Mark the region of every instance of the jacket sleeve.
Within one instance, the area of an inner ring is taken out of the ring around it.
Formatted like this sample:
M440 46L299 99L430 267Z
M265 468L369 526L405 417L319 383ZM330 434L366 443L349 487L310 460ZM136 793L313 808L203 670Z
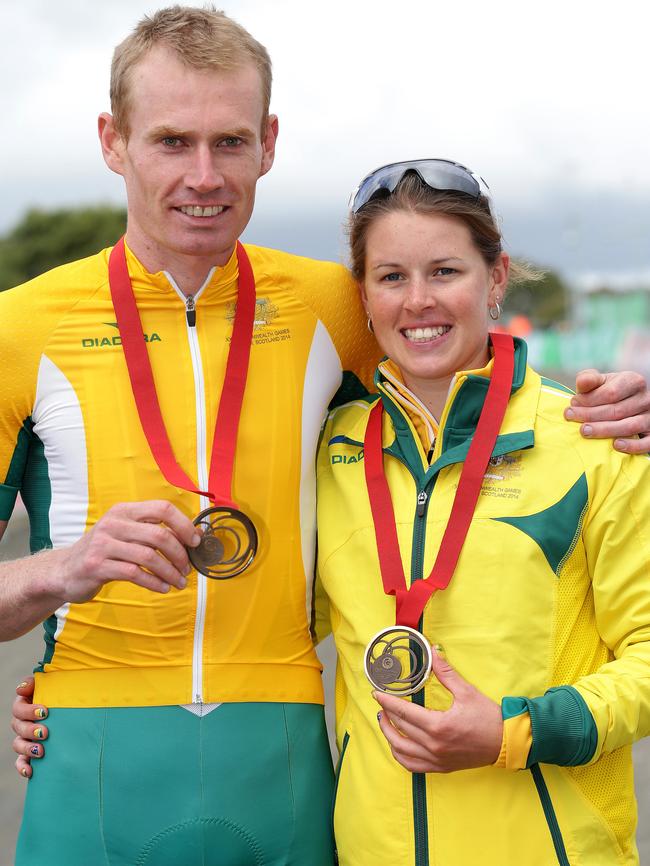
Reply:
M590 490L590 507L585 518L582 534L592 586L596 629L611 653L611 660L591 674L579 678L576 682L551 689L539 697L506 697L502 702L502 712L505 720L529 715L532 734L532 744L526 759L522 753L511 765L526 766L541 762L565 765L591 764L602 755L650 734L650 539L648 522L650 515L650 459L646 457L612 456L594 467L588 475Z

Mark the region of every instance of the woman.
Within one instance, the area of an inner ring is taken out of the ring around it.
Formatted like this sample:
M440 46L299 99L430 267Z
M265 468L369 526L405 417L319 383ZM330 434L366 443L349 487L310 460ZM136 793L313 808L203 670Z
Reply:
M526 367L526 344L488 332L502 309L510 268L484 185L467 169L442 159L388 165L366 177L353 198L350 231L353 271L360 284L369 324L387 357L375 374L379 395L335 410L325 426L318 466L319 578L338 652L337 729L340 751L334 821L341 866L468 866L472 864L637 864L631 743L650 732L650 539L645 528L650 507L650 461L614 453L605 442L586 442L562 418L569 392ZM417 679L433 673L419 692Z

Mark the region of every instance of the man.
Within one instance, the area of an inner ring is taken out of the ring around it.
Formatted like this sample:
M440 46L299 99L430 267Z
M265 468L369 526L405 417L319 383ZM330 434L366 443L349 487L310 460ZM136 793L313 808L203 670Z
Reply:
M16 862L20 866L52 861L71 866L93 863L327 864L333 857L327 814L332 782L322 721L320 672L309 634L314 531L313 462L321 418L348 371L369 385L375 350L362 322L355 290L343 268L236 243L252 212L257 180L273 166L278 119L269 113L270 65L266 52L248 33L218 12L173 7L144 20L115 52L111 83L112 114L99 116L100 141L107 166L125 178L129 213L125 246L57 269L0 297L9 381L0 408L0 515L6 523L19 489L31 515L32 549L43 553L0 568L0 635L9 640L46 618L46 653L38 672L35 699L48 706L57 741L30 786ZM207 555L191 517L220 548L219 569L237 558L237 544L255 553L232 580L210 580L190 567ZM256 287L252 337L238 340L249 261ZM638 391L638 379L605 381L600 396ZM43 749L21 739L16 745L26 755ZM26 737L44 725L17 728ZM647 409L647 396L636 394L637 406ZM20 326L29 310L29 336ZM222 511L197 518L213 505ZM130 296L138 317L128 317Z
M320 423L347 369L370 382L375 350L360 313L354 287L343 268L248 246L255 285L249 335L242 350L251 352L238 427L215 427L219 407L234 415L223 381L234 387L246 364L236 350L233 375L224 374L242 302L242 260L234 245L251 216L257 181L273 164L278 122L268 111L271 67L265 49L221 13L174 7L143 21L116 52L111 81L112 113L99 116L99 135L106 164L126 179L129 224L121 260L109 260L108 252L62 267L0 297L6 364L12 371L1 403L2 519L8 518L19 488L31 516L32 549L56 548L3 568L0 584L1 636L11 639L46 618L46 652L37 678L35 699L49 706L57 741L29 789L16 863L23 865L55 859L66 866L101 862L105 845L111 863L183 862L330 864L333 846L327 816L333 777L323 722L320 667L310 637L314 526L314 459ZM213 504L228 521L220 542L259 543L253 563L233 580L212 580L190 569L188 552L201 538L191 520ZM108 268L125 262L154 378L150 393L136 383L139 361L127 367L127 342ZM160 455L141 401L157 400L174 459L189 477L184 490ZM224 451L232 457L232 484L224 478Z

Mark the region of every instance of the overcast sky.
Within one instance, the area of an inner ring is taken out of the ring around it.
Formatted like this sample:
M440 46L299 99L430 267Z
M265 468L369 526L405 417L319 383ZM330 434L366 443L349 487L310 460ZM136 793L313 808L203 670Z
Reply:
M281 119L276 165L260 185L256 215L246 238L322 257L344 255L340 231L349 192L363 174L380 164L398 159L441 156L462 161L484 175L493 192L511 251L567 272L650 272L650 110L648 106L648 34L650 17L648 0L547 0L543 4L513 0L434 2L355 0L310 3L305 0L230 0L224 8L269 48L274 64L273 109ZM28 207L123 200L121 181L104 167L96 138L96 114L108 108L108 75L112 49L142 15L160 5L132 0L112 0L108 3L67 0L0 0L3 34L1 104L3 121L1 233L10 228Z

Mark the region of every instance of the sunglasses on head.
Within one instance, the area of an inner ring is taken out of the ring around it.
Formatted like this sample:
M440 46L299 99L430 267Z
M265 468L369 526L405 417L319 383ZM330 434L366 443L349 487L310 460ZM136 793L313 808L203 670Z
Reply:
M392 163L378 168L365 177L350 197L349 208L354 215L378 194L385 191L388 195L393 193L400 182L408 172L415 172L424 184L435 190L460 192L468 195L478 201L482 197L486 199L491 213L494 219L494 213L488 186L482 178L461 164L445 159L422 159Z

